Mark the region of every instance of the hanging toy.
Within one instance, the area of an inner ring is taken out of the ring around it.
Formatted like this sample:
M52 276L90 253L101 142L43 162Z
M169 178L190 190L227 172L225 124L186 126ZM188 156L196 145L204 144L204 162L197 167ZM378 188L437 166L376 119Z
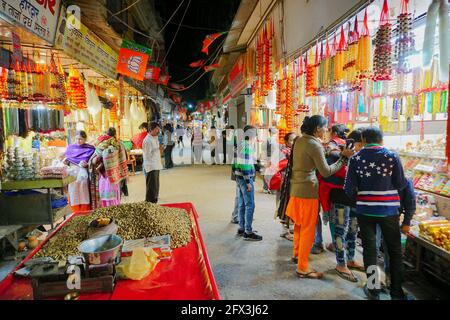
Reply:
M399 73L409 73L412 71L408 60L409 56L413 53L414 47L414 36L412 31L413 25L413 21L412 14L408 12L408 4L409 0L402 0L401 7L401 14L397 17L396 40L395 53L395 57L398 62L396 70Z
M380 25L376 35L375 43L374 64L374 81L392 80L392 57L391 59L392 49L391 41L392 35L392 27L389 21L389 12L388 1L384 0L383 8L382 13L380 19Z

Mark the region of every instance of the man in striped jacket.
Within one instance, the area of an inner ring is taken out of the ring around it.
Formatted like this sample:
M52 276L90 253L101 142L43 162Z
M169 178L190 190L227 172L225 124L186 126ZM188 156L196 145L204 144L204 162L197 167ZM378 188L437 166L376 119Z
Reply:
M356 210L362 238L364 263L369 283L364 288L366 295L371 299L379 299L379 288L372 283L374 269L377 265L376 226L380 226L387 245L390 258L391 284L390 294L392 299L406 299L402 288L403 276L403 268L399 214L400 201L399 192L407 186L407 182L399 156L382 146L383 140L383 135L380 129L373 127L363 130L362 137L364 148L350 159L344 187L345 192L351 199L355 199L357 206Z
M239 228L237 234L239 236L243 236L245 241L261 241L262 237L253 232L252 225L255 206L254 195L254 184L255 172L252 146L252 142L256 136L256 128L247 125L244 129L244 137L239 137L237 149L237 155L234 160L232 168L236 178L237 188L239 192L238 197L238 212Z

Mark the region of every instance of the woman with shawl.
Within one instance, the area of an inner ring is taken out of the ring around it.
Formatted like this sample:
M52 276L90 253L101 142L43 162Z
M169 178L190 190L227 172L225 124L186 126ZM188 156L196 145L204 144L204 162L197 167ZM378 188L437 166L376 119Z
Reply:
M109 128L106 134L98 137L95 153L96 156L93 163L98 173L100 173L99 178L98 185L100 204L101 207L106 207L120 204L121 198L120 183L128 176L128 172L126 151L124 147L116 137L116 132L115 128Z
M91 211L91 204L89 184L88 164L95 151L95 147L86 143L87 137L86 133L83 131L78 131L76 134L76 143L68 146L65 155L65 163L70 166L69 173L77 178L77 180L69 185L68 189L71 208L73 212Z

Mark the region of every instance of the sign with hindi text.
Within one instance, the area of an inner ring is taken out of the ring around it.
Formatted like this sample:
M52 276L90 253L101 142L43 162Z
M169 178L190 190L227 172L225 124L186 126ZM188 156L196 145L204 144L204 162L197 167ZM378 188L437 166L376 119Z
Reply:
M0 0L0 13L8 20L22 27L43 39L52 45L54 42L61 4L61 0Z
M60 18L55 44L56 48L62 49L65 53L101 74L111 79L116 79L116 69L118 58L118 54L94 33L81 23L79 24L80 28L75 28L67 22L65 11Z

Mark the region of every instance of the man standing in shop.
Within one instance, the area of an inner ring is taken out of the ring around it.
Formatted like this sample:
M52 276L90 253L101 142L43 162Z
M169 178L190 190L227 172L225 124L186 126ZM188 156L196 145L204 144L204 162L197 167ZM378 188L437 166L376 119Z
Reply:
M243 236L244 240L249 241L261 241L263 238L255 233L252 228L253 218L255 208L254 191L254 180L255 176L254 157L252 146L253 142L256 137L256 128L247 125L244 129L244 136L238 143L237 157L234 161L233 166L233 170L236 180L238 192L238 210L239 228L236 236Z
M350 159L344 189L350 199L356 199L357 207L356 207L363 245L363 257L368 281L363 290L370 300L379 300L380 289L379 270L377 266L376 229L379 224L386 243L390 258L391 286L390 290L391 300L405 300L406 296L402 288L403 278L403 268L400 227L399 222L400 192L408 185L399 156L383 146L383 135L380 129L371 127L364 130L362 134L362 140L364 148Z
M157 203L159 194L159 174L162 169L161 158L161 154L164 150L164 147L159 144L158 136L160 132L160 127L158 123L154 122L149 125L149 133L143 142L143 163L144 171L146 179L146 202Z

